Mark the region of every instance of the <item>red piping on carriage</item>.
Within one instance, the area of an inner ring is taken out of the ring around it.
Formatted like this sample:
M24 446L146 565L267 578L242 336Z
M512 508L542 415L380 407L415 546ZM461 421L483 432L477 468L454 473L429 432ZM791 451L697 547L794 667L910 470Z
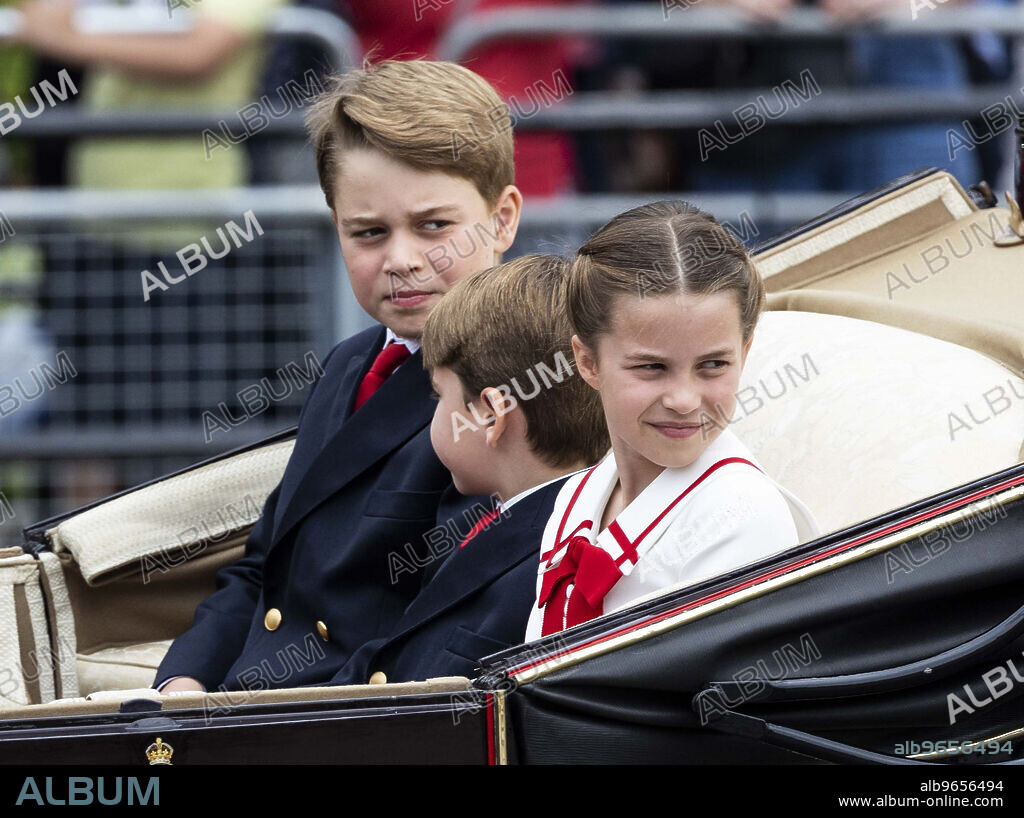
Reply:
M487 692L485 701L487 733L488 761L488 765L495 766L494 723L493 695Z
M961 507L973 501L1024 483L1024 475L946 504L908 519L834 547L826 551L783 566L707 596L591 640L563 651L550 654L522 666L508 670L509 676L513 677L540 664L550 663L554 659L563 657L679 614L737 592L780 575L788 573L856 546L931 518L951 509Z

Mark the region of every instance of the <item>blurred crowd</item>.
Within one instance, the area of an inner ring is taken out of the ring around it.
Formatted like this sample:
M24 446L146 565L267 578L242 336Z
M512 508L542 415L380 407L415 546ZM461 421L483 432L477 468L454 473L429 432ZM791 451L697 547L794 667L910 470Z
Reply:
M646 0L669 16L686 14L694 7L727 6L766 25L764 37L674 41L580 38L513 40L483 46L467 56L464 62L493 83L505 97L523 100L538 83L565 76L573 90L636 94L665 91L769 89L809 71L824 90L916 88L956 93L974 86L1008 81L1012 73L1011 45L994 35L893 37L842 31L850 23L897 12L909 16L909 0ZM643 129L565 133L531 130L517 134L517 171L526 196L547 196L576 191L607 192L694 190L865 190L925 164L948 168L966 185L996 173L1001 156L989 149L962 151L950 160L946 134L957 120L818 127L787 124L784 116L754 140L702 158L696 129ZM20 8L24 21L19 33L3 47L0 96L9 101L66 68L82 92L69 102L91 110L226 110L240 108L313 70L326 71L325 57L313 45L292 40L262 44L255 36L288 0L122 0L131 10L190 17L195 26L178 34L107 35L81 30L79 13L91 0L0 0L0 6ZM209 162L196 162L195 138L171 137L10 140L0 142L0 179L6 186L60 186L95 188L210 188L267 182L308 181L310 169L257 140L244 151L215 151ZM436 57L443 38L456 22L499 9L540 6L588 6L592 13L638 0L291 0L290 4L335 13L352 26L368 59ZM819 6L838 25L836 38L803 40L771 36L772 27L798 8ZM1008 5L1014 0L945 0L941 7Z

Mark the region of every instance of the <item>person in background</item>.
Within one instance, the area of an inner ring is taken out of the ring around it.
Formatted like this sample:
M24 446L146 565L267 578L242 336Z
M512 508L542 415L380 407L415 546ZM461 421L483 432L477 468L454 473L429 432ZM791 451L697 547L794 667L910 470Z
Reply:
M766 26L766 31L799 8L818 8L837 25L834 38L789 36L685 39L678 48L652 48L649 40L616 39L605 43L603 64L585 79L587 89L620 90L627 93L676 90L748 92L750 102L765 91L772 111L780 106L769 90L788 80L800 86L802 72L809 71L823 92L891 89L902 94L917 88L954 94L967 90L972 83L1006 76L1006 43L980 33L966 39L949 36L883 36L855 26L888 14L909 15L908 0L704 0L691 7L669 9L674 21L720 6L733 9ZM854 193L871 189L928 164L951 171L965 187L981 179L981 151L959 150L951 160L947 142L948 129L962 126L961 117L946 116L927 121L894 121L890 123L790 124L784 115L741 141L701 153L697 129L655 130L583 138L585 189L622 192L680 190L780 192L827 191ZM992 0L951 0L927 14L939 14L955 5L983 5ZM730 116L723 121L730 134L739 128ZM602 0L609 6L632 0ZM985 170L994 179L991 162ZM714 122L704 126L714 134Z
M980 179L981 167L975 152L961 150L951 159L947 141L948 130L962 124L954 118L877 124L850 122L841 127L801 126L789 130L782 117L778 128L768 128L723 151L714 151L693 175L698 184L705 189L812 190L860 192L872 189L919 168L933 165L950 171L966 187ZM846 36L844 27L893 14L906 15L910 8L904 0L706 0L710 3L731 6L761 21L780 21L798 7L818 7L834 21L842 38L838 42L785 39L776 44L758 44L746 50L747 60L729 67L719 62L717 75L723 84L754 85L761 89L775 87L787 79L799 84L801 73L809 68L824 93L839 86L848 91L890 89L901 94L915 88L956 93L968 90L971 81L967 51L956 37L879 35L863 30ZM975 0L950 0L932 14L955 5L967 6Z
M87 68L81 102L91 111L157 111L180 109L193 113L204 110L220 112L243 106L256 100L262 56L260 37L272 13L288 0L198 0L188 8L174 6L171 16L188 22L186 30L132 34L85 31L76 25L75 14L80 5L73 0L30 0L21 6L22 24L17 40L47 57ZM69 159L70 184L74 187L96 189L209 189L244 185L249 175L244 150L213 150L206 161L201 140L194 135L84 138L74 144ZM134 8L168 8L166 0L144 0L125 7L126 15Z
M197 304L222 303L231 287L231 259L211 261L201 274L155 301L144 301L140 285L141 272L170 261L176 251L213 233L225 220L210 216L126 222L100 218L75 221L76 227L43 242L44 268L40 291L43 328L58 349L65 351L80 373L67 387L52 394L53 422L77 433L109 425L144 427L201 424L206 377L201 344L184 341L185 333L223 351L223 382L252 382L248 370L251 355L224 325L199 324ZM288 0L208 0L170 5L166 0L133 0L121 4L104 28L88 0L28 0L19 6L21 24L15 40L56 64L83 71L72 104L91 113L218 113L239 109L257 100L265 47L263 35L271 17ZM246 144L207 149L199 129L191 133L74 137L67 149L67 187L87 191L218 191L247 185L250 176ZM78 461L68 466L62 504L87 502L123 488L126 480L113 460ZM109 26L138 27L141 20L163 30L129 33ZM248 251L251 258L263 251L258 244ZM96 321L99 309L109 318Z
M398 0L340 0L343 16L350 20L360 39L364 52L374 59L437 58L443 36L456 22L470 16L500 9L578 5L580 0L448 0L444 4ZM525 119L556 97L567 97L566 84L572 85L571 68L579 45L565 39L542 37L533 39L502 40L484 44L462 59L462 63L491 82L510 106L515 117ZM568 135L554 131L517 131L515 147L517 182L525 197L544 197L567 193L575 189L576 171L572 143ZM546 97L539 89L539 83L545 83L552 92Z

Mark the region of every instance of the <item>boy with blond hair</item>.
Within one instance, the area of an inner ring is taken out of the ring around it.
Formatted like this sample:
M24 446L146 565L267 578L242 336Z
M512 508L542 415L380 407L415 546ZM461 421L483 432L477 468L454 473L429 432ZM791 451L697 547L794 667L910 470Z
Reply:
M379 673L396 682L451 675L472 676L480 658L524 641L525 629L534 598L540 542L558 492L570 475L599 461L611 445L598 395L575 372L563 291L568 262L553 256L533 254L473 275L460 282L428 318L423 336L424 360L438 398L431 429L433 449L452 474L455 487L465 495L491 495L498 502L442 564L385 640L365 645L332 681L341 684L356 683L369 674Z
M389 634L422 584L417 573L393 574L389 556L406 543L419 551L431 530L480 498L464 498L452 489L451 476L430 446L430 380L423 368L420 340L427 317L460 278L496 264L515 238L522 198L514 183L512 126L495 90L472 71L447 62L383 62L344 74L313 104L307 117L321 185L337 231L352 290L361 307L378 323L338 344L324 361L324 373L307 398L300 417L295 446L280 484L270 495L239 561L218 573L217 590L198 607L192 628L175 641L155 676L163 691L295 687L328 681L362 645ZM452 151L453 133L460 128L493 135L473 151Z

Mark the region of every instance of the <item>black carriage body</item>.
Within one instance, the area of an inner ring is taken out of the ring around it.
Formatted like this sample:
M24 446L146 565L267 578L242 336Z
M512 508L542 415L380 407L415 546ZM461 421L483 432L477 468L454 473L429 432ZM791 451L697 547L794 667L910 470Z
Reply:
M117 712L22 719L0 722L0 765L149 765L153 759L148 751L158 738L171 749L171 765L486 764L493 760L493 694L454 687L449 693L401 692L393 695L266 703L227 703L244 695L228 696L220 703L208 699L204 705L162 709L160 700L132 699L121 704Z

